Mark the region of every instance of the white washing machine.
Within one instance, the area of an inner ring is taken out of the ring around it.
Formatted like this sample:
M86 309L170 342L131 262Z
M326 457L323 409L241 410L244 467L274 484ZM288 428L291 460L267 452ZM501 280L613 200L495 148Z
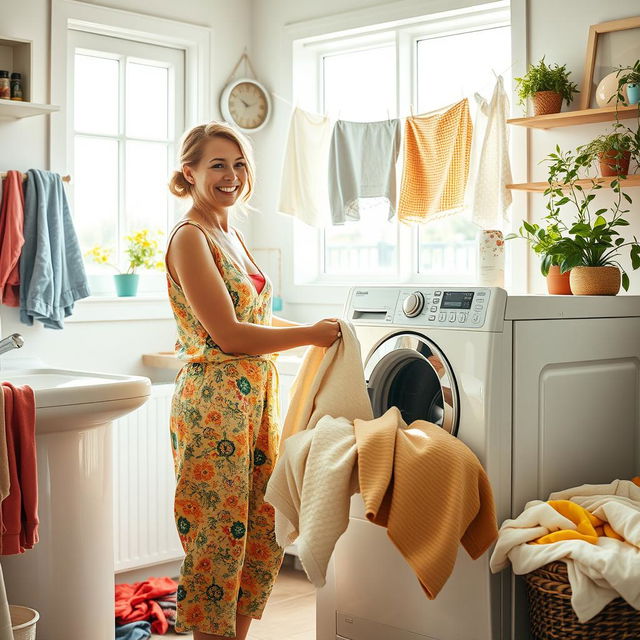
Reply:
M354 325L361 344L366 378L375 417L396 405L407 423L421 418L438 424L467 443L483 464L492 484L499 522L520 513L528 499L545 499L550 492L586 483L605 483L617 478L629 478L640 472L640 296L594 297L548 296L509 296L500 288L443 287L355 287L349 294L345 315ZM352 500L349 528L338 541L324 588L317 593L317 640L524 640L529 637L524 591L520 580L512 581L509 570L493 576L488 567L489 553L473 562L461 547L453 574L435 600L427 600L415 576L381 528L365 520L361 498L357 494Z

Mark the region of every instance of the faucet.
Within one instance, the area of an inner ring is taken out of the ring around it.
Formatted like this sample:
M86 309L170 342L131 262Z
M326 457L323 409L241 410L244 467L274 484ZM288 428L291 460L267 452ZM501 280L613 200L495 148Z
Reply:
M24 344L24 340L22 336L18 333L14 333L5 338L0 341L0 355L5 353L11 350L21 348Z

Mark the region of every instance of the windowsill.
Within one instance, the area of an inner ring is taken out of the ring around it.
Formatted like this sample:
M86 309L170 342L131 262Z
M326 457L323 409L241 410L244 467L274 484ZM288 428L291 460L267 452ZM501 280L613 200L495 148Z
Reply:
M70 323L93 322L138 321L172 319L173 315L166 295L156 294L143 294L133 297L93 296L81 300L75 303L73 314L64 321Z

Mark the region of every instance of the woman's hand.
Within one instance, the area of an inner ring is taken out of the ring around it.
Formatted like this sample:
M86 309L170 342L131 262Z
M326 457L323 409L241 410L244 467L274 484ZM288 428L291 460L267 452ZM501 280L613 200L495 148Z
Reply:
M319 321L310 327L310 344L320 347L329 347L335 340L341 336L340 326L336 318L329 318Z

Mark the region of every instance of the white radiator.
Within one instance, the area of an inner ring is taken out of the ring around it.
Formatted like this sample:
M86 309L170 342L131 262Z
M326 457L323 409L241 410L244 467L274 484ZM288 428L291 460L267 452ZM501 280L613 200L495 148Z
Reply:
M147 403L137 410L114 422L113 437L114 467L114 535L115 572L122 572L180 559L183 555L173 518L173 504L175 481L170 445L169 426L170 406L174 385L170 384L152 385L152 393Z

